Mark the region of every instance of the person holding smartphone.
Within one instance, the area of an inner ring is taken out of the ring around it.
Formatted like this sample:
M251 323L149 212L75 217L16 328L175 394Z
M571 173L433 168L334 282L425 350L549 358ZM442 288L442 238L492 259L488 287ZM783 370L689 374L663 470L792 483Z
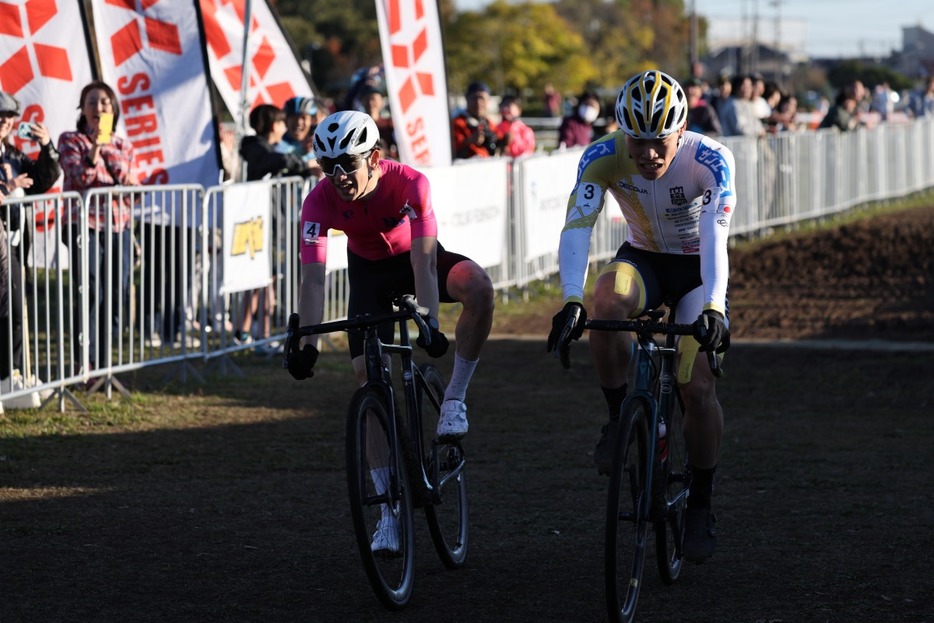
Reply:
M120 107L115 91L105 82L95 81L84 86L80 95L76 130L62 133L59 138L59 150L64 179L63 190L85 193L94 188L117 186L133 186L140 183L135 169L134 150L129 140L111 133L119 121ZM131 289L130 284L132 262L131 206L117 197L108 202L105 195L97 195L87 204L88 232L87 248L88 266L87 274L78 274L78 283L90 293L89 329L89 357L92 368L97 367L105 341L100 333L103 327L111 326L117 331L118 305L128 309ZM70 215L70 231L65 242L71 247L72 266L81 266L82 246L80 208L76 205ZM106 315L106 297L120 297L114 301L112 317ZM112 262L112 282L104 283L108 259Z
M0 91L0 184L4 193L13 198L44 193L50 190L60 175L59 157L46 126L38 121L18 121L20 114L20 104L12 95ZM5 222L9 234L16 240L20 229L20 210L13 210L9 222ZM40 149L37 158L29 157L17 144L24 147L27 142L34 142L39 144Z

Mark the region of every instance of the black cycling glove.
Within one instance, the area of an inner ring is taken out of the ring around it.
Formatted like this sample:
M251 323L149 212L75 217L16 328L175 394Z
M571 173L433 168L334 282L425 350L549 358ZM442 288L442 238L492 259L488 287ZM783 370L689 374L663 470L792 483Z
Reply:
M725 324L724 315L715 310L709 309L704 311L694 323L694 336L700 345L700 351L705 352L713 350L717 353L725 352L730 347L730 338L729 331Z
M587 316L586 311L582 304L575 302L568 302L561 311L554 315L552 323L552 328L548 337L547 348L547 352L551 352L558 346L558 342L570 316L574 313L574 310L579 310L579 315L575 326L571 332L569 337L574 340L578 340L583 335L584 327Z
M420 334L416 341L417 345L425 350L430 357L435 358L439 358L443 356L447 353L449 347L449 343L445 335L439 329L439 325L437 319L432 317L426 317L426 321L430 332L430 343L426 346L422 335Z
M319 352L315 347L310 344L306 344L301 350L292 353L288 356L287 367L290 374L297 380L302 380L313 377L314 373L313 369L318 357Z

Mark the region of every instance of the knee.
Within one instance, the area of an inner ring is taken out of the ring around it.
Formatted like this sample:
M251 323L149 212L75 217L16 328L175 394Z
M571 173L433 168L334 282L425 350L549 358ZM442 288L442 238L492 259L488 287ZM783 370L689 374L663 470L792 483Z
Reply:
M467 308L472 309L475 313L486 314L492 314L494 307L494 292L491 280L483 269L476 269L468 272L459 279L450 289L456 292L455 298Z
M597 282L594 292L594 296L593 317L604 319L624 319L630 317L635 308L636 303L630 296L622 295L614 291L613 285L611 279L602 279Z

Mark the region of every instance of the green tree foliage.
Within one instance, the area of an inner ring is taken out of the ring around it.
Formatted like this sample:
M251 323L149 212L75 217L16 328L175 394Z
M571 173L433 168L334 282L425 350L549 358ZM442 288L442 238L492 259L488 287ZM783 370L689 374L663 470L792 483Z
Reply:
M682 0L558 0L556 9L584 38L590 55L596 65L601 68L601 77L594 86L606 88L617 87L632 74L648 68L659 68L675 76L686 75L688 64L690 22Z
M439 0L450 92L459 95L472 80L486 80L497 94L512 91L522 95L539 94L547 81L563 93L576 93L586 87L613 91L632 73L650 67L659 67L675 75L686 75L690 27L683 0L558 0L554 2L496 0L480 11L457 12L453 0ZM374 0L279 0L273 3L283 24L302 55L311 61L313 81L328 95L335 96L348 87L350 77L357 68L382 62Z
M497 94L512 91L520 94L530 91L540 92L544 84L550 81L560 90L573 90L598 77L597 67L589 57L582 38L575 29L557 14L552 4L527 1L520 4L511 4L503 0L497 0L481 12L465 12L458 15L446 25L445 38L449 87L452 93L462 93L467 84L474 80L485 80Z

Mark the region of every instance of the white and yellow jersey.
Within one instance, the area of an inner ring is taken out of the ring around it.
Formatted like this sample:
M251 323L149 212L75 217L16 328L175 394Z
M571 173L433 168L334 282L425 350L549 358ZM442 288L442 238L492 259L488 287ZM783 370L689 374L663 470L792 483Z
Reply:
M727 242L731 217L735 207L734 158L730 150L720 143L699 133L685 131L681 145L667 171L657 180L647 180L638 173L626 147L626 135L618 130L594 142L583 153L579 162L576 182L570 197L559 249L560 274L564 299L582 301L592 231L605 202L606 192L611 193L620 206L628 226L628 242L638 249L665 254L700 255L701 275L704 286L704 307L724 312L728 275Z

